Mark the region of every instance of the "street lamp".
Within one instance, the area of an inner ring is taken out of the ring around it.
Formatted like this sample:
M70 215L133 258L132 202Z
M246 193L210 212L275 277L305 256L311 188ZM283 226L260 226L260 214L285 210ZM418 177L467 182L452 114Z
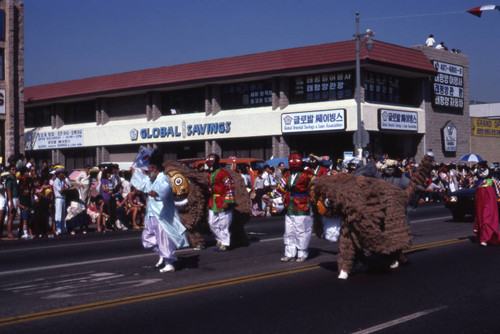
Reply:
M354 36L356 39L356 91L357 119L357 129L354 134L353 139L355 154L357 156L361 159L363 159L363 150L369 143L369 133L365 130L364 125L361 119L361 98L360 93L361 89L360 78L360 47L363 39L367 37L365 45L369 52L374 48L374 41L370 38L376 34L368 28L365 33L359 33L359 12L356 12L356 32Z

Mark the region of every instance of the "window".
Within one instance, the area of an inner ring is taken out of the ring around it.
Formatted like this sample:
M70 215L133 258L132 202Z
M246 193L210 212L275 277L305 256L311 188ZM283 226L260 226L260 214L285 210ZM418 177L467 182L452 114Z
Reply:
M0 40L5 40L5 12L4 10L0 10Z
M3 48L0 48L0 80L5 80L5 66L4 55L5 53Z
M290 87L290 99L291 103L317 102L322 101L328 101L345 99L349 99L353 98L353 73L348 71L344 72L338 72L300 76L291 78Z
M42 106L44 107L26 108L25 111L25 127L29 128L34 127L38 127L51 126L51 106Z
M81 123L96 122L96 103L93 99L92 101L88 101L69 104L64 105L64 124L76 124Z
M161 111L163 115L182 114L190 113L205 112L205 88L197 88L188 90L166 92L162 94Z
M245 108L263 106L268 106L272 105L272 93L273 85L271 80L265 80L267 81L250 82L227 85L222 86L221 95L221 109L228 109Z
M367 101L386 102L398 104L415 104L415 100L412 93L415 86L415 80L407 78L399 77L376 73L366 72L364 75L363 81L365 92L365 98Z

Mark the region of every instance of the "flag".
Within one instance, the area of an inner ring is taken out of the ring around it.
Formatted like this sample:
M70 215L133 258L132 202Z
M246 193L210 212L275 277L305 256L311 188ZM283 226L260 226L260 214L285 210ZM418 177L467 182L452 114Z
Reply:
M468 12L478 17L481 17L483 11L496 10L500 10L500 6L492 5L485 5L471 9L466 12Z
M133 163L132 167L137 168L143 169L147 170L150 159L154 151L154 149L145 147L141 147L139 150L138 154Z

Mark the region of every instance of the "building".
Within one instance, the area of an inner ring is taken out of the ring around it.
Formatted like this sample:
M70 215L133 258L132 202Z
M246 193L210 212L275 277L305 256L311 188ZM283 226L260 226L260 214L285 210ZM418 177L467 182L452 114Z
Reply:
M23 3L19 1L9 0L0 0L0 163L5 164L8 157L15 156L20 153L24 152L24 52L24 11Z
M470 105L471 138L471 147L470 152L480 155L485 160L495 167L500 167L500 103L481 103L479 104L472 104Z
M232 156L260 158L286 157L291 150L340 158L353 150L353 134L357 127L357 114L355 97L355 40L198 62L43 85L25 88L26 154L42 159L65 164L69 169L106 161L129 162L133 160L140 145L157 145L168 159L203 157L212 151L224 157ZM433 149L436 159L440 161L467 153L469 149L468 60L467 56L420 46L409 48L376 41L373 51L361 51L361 118L371 138L366 150L376 157L386 153L392 157L415 156L420 159L428 149Z

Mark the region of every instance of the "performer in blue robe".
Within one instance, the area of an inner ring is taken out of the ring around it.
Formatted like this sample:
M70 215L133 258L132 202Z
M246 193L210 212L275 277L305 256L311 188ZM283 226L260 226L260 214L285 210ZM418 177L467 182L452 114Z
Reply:
M142 235L142 243L145 248L151 248L161 257L155 267L160 268L160 272L172 272L176 270L173 264L177 259L175 254L175 250L181 248L190 246L185 231L186 229L181 221L173 199L172 186L169 179L162 170L162 161L159 153L155 152L152 155L148 168L148 176L140 169L135 170L131 179L131 183L134 187L148 195L145 219L145 228Z

